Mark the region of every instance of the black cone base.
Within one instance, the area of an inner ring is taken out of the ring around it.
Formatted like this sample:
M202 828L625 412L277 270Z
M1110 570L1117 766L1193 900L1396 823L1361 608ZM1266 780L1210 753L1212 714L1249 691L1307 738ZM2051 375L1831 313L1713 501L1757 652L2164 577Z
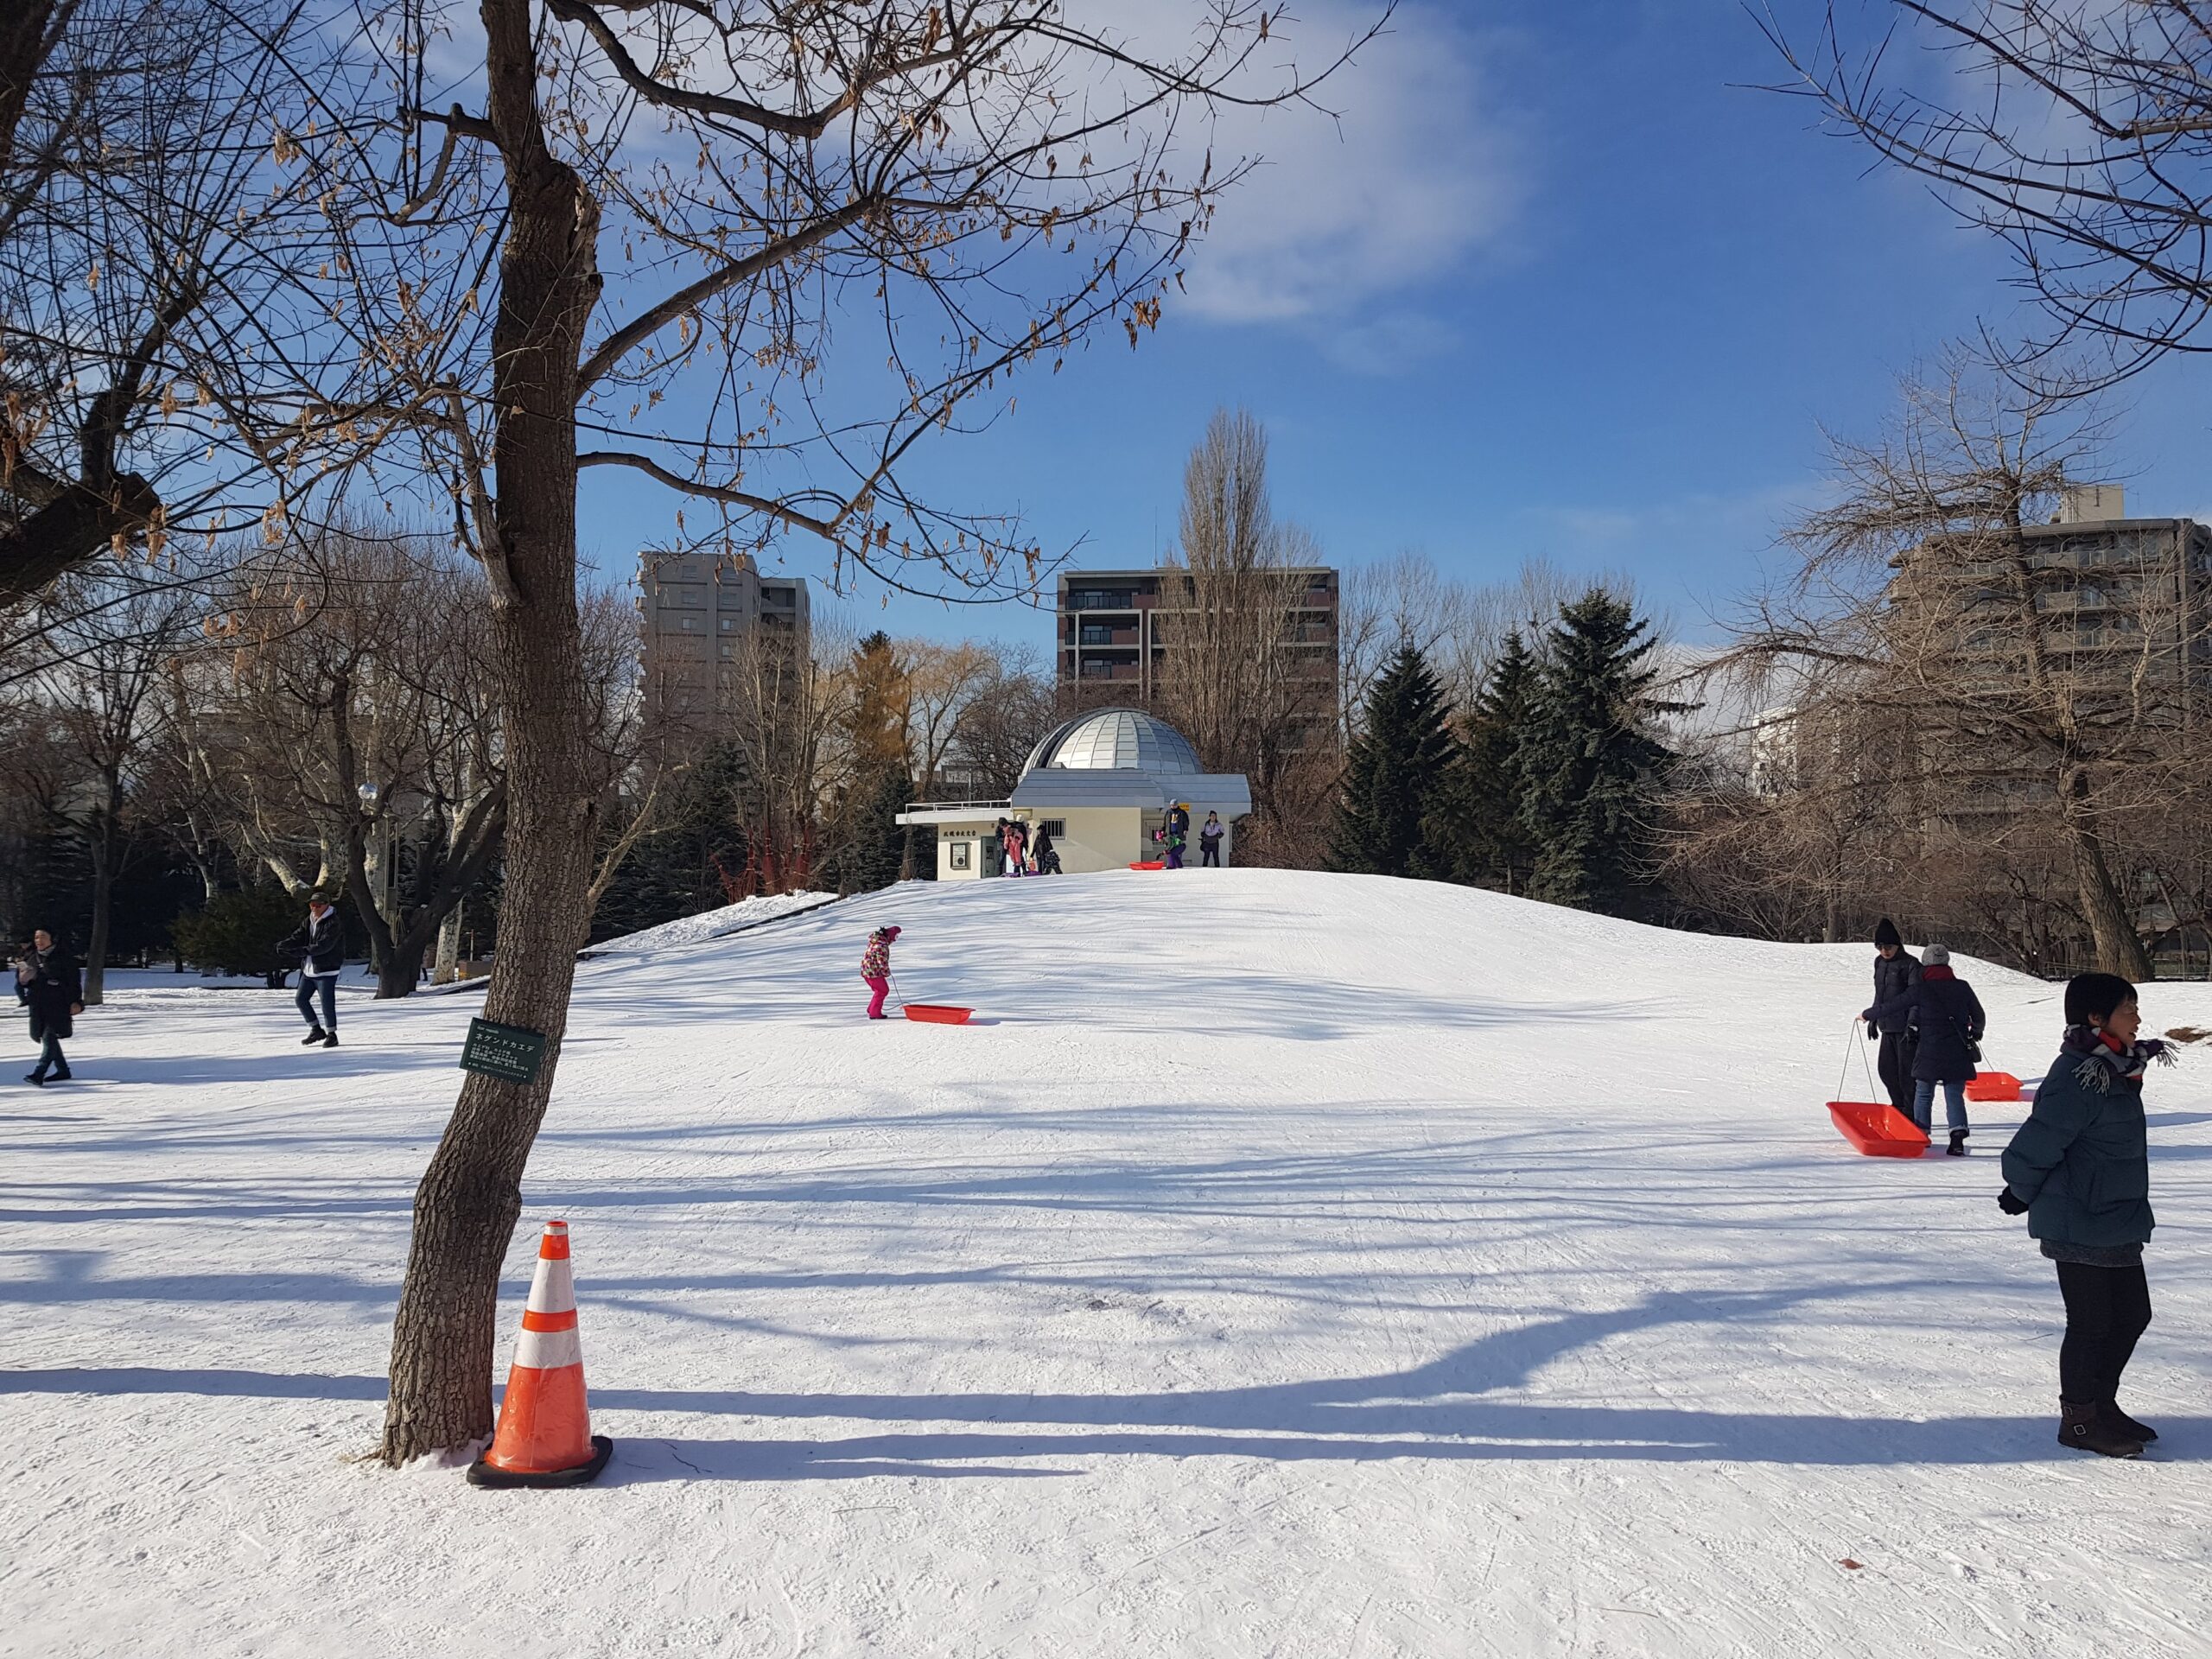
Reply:
M490 1489L570 1487L590 1484L603 1471L612 1452L612 1440L607 1436L592 1435L593 1455L588 1462L564 1470L540 1472L521 1472L500 1469L480 1459L468 1468L467 1478L470 1484Z

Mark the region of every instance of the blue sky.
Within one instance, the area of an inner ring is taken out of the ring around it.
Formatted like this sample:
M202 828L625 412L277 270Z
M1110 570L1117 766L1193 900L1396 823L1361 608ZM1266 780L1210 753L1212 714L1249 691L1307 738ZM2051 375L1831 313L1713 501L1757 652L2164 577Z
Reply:
M1018 413L984 436L940 443L924 464L939 497L982 512L1018 511L1052 552L1077 546L1077 563L1149 563L1173 535L1182 460L1216 405L1247 405L1269 430L1275 511L1313 529L1331 562L1349 567L1414 548L1465 581L1503 580L1531 555L1573 571L1624 568L1691 640L1758 577L1777 524L1819 486L1821 426L1870 436L1892 405L1897 377L1980 325L2018 326L2004 252L1898 175L1870 171L1866 152L1815 130L1806 105L1748 87L1781 78L1770 49L1736 0L1417 1L1327 95L1344 125L1281 115L1232 135L1270 159L1229 203L1192 271L1192 293L1134 354L1118 334L1017 385ZM2212 419L2208 376L2183 360L2130 390L2113 457L2135 513L2181 515L2212 506L2202 458ZM1049 622L1014 607L951 609L861 588L850 603L856 623L942 638L989 637L1046 645ZM641 516L667 508L604 474L587 479L585 537L601 569L623 569ZM1305 41L1350 22L1350 0L1304 0ZM791 543L786 568L818 576L815 548ZM1776 0L1783 21L1809 26L1813 0Z

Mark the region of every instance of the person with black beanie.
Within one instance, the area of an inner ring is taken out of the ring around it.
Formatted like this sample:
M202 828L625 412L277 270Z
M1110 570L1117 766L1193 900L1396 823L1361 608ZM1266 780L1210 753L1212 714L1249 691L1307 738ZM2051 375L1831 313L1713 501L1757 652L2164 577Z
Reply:
M2119 1408L2115 1396L2121 1376L2152 1315L2142 1252L2155 1224L2148 1197L2147 1132L2141 1090L2148 1065L2175 1062L2165 1043L2140 1039L2137 988L2118 976L2092 972L2076 976L2066 987L2063 1046L2036 1093L2032 1110L2002 1156L2006 1185L1997 1201L2006 1215L2027 1215L2029 1231L2055 1265L2068 1319L2060 1353L2060 1442L2111 1457L2138 1458L2157 1433Z
M1878 1071L1896 1111L1910 1119L1914 1116L1914 1062L1918 1034L1914 1011L1881 1015L1882 1004L1896 1003L1921 982L1922 963L1905 949L1894 921L1885 916L1878 923L1872 939L1878 953L1874 967L1874 1002L1862 1014L1870 1038L1879 1036Z

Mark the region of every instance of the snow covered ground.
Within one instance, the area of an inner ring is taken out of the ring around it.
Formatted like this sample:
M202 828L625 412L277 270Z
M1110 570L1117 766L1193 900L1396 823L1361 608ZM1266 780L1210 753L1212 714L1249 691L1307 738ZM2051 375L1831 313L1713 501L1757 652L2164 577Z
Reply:
M0 1095L0 1370L10 1478L0 1484L0 1655L2163 1655L2211 1652L2212 1044L2153 1078L2154 1324L2126 1397L2167 1434L2152 1461L2112 1465L2054 1445L2057 1299L2049 1266L1995 1206L1998 1152L2020 1108L1984 1108L1968 1160L1857 1158L1825 1117L1872 952L1681 937L1440 887L1235 870L904 887L681 950L590 962L505 1287L502 1370L542 1219L571 1221L596 1427L618 1441L602 1484L568 1493L477 1491L454 1472L349 1462L372 1441L412 1187L451 1101L469 999L345 1004L342 1049L303 1051L288 993L127 988L81 1024L76 1087ZM2033 1077L2056 1045L2056 988L1964 963L1993 1012L1992 1063ZM861 945L880 920L905 925L894 965L908 995L976 1006L970 1027L861 1022ZM2150 1024L2212 1026L2212 988L2156 986Z
M833 902L835 894L802 892L753 897L734 904L610 939L591 948L593 956L647 954L721 938Z

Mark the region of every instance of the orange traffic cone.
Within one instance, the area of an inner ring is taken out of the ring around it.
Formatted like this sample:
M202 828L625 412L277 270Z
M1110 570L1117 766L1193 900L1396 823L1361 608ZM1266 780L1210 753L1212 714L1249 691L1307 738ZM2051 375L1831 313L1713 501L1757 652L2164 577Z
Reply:
M588 1484L601 1472L612 1451L611 1440L590 1434L566 1222L554 1219L544 1229L534 1280L491 1449L467 1471L470 1483L486 1487L550 1487Z

